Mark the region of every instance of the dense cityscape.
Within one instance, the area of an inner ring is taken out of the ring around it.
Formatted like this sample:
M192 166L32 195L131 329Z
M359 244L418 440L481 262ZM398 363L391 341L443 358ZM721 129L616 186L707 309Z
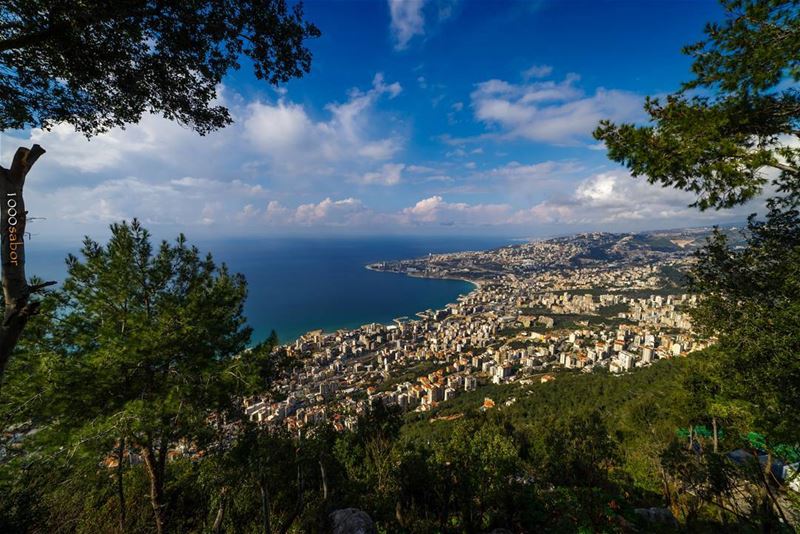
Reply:
M686 310L696 302L696 296L686 293L683 276L692 261L691 252L703 244L708 228L644 234L595 233L526 243L488 251L430 255L422 258L372 264L367 269L430 278L459 278L475 283L475 289L442 309L420 311L416 318L398 317L392 325L368 324L356 329L332 332L312 331L280 349L303 364L276 382L272 391L246 400L246 414L254 421L269 425L284 425L292 431L328 420L339 430L354 428L358 416L377 403L423 412L487 384L522 384L555 380L563 370L629 372L661 359L681 357L707 346L711 342L694 332ZM487 396L483 406L488 409L495 402Z

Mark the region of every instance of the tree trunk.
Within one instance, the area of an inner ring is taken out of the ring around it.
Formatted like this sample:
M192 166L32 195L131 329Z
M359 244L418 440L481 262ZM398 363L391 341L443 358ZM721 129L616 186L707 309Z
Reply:
M228 489L226 487L221 490L220 495L220 499L218 511L211 531L215 534L219 534L222 530L222 524L224 519L226 500L226 496Z
M718 434L717 419L716 417L712 417L713 437L713 451L714 453L718 453Z
M295 458L297 465L297 479L298 501L298 508L302 508L304 505L303 501L304 499L304 485L305 481L303 475L301 459L300 454L301 446L298 442L298 446L295 452L296 454Z
M772 453L769 449L767 452L767 459L763 468L760 472L761 478L768 497L781 519L784 525L791 525L784 513L782 508L778 499L772 491L770 484L770 479L773 478L772 471ZM758 460L757 452L757 450L755 453Z
M318 463L319 463L321 477L323 494L323 500L327 502L328 496L328 483L327 479L326 472L322 459L319 459Z
M263 527L264 534L271 534L270 515L269 489L265 480L261 480L259 484L261 499Z
M0 256L2 260L2 281L5 304L4 320L0 328L0 381L21 334L30 316L35 314L40 304L38 301L30 301L28 297L54 282L32 286L28 285L25 273L24 239L27 214L23 199L23 191L26 175L36 161L46 151L36 144L31 149L20 147L16 152L10 169L0 168L0 244Z
M164 482L164 465L162 458L158 458L151 447L146 447L143 452L146 468L150 481L150 498L154 516L154 520L157 534L163 534L165 531L165 515L163 490Z
M403 515L403 508L400 499L397 499L395 507L395 517L400 527L404 528L406 527L405 523L405 519Z
M672 496L672 494L666 472L662 466L660 470L662 481L662 488L663 494L667 502L668 507L674 512L678 509L674 506L674 502Z
M120 532L125 532L126 512L126 505L124 491L123 466L125 447L125 439L121 437L118 449L117 482L117 492L119 504L119 522Z
M293 524L297 517L299 517L305 507L304 498L304 479L301 467L300 458L300 446L295 451L295 460L297 463L297 488L298 492L297 503L292 513L288 516L283 525L279 528L277 530L279 534L286 534Z

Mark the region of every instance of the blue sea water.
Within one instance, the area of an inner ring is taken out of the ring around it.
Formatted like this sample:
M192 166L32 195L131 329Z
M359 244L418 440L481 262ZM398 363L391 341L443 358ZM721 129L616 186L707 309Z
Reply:
M472 290L473 285L462 281L422 279L367 270L364 266L376 261L420 257L432 253L490 249L508 244L512 240L493 237L391 237L320 238L259 238L197 242L202 251L211 251L216 261L225 261L233 271L243 273L248 280L249 293L246 309L248 320L254 331L253 341L263 340L274 329L282 342L292 341L307 331L320 328L330 332L340 328L352 328L371 322L387 323L399 316L413 316L416 312L431 308L439 308ZM49 279L64 280L64 258L67 252L77 253L79 243L71 250L60 247L47 247L31 242L28 251L28 272Z

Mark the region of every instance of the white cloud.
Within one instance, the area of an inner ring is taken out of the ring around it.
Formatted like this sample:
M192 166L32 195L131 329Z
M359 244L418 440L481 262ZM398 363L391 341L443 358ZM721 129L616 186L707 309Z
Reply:
M371 184L392 186L400 183L402 178L401 174L405 167L405 164L393 163L388 163L383 165L379 171L365 173L357 182L364 184Z
M306 203L293 208L286 207L274 200L269 202L264 211L245 208L242 213L246 210L252 223L265 222L271 225L312 227L317 226L359 226L364 224L372 212L358 199L350 197L338 200L328 197L317 203Z
M351 89L344 100L325 105L321 117L314 110L283 97L274 102L244 102L237 94L228 104L236 122L225 129L203 136L157 115L145 115L140 122L87 139L67 125L57 125L50 131L10 132L4 135L1 158L7 162L16 146L40 143L48 152L38 163L27 184L27 198L32 217L38 217L35 232L50 237L102 232L109 222L137 217L156 231L185 231L196 225L204 235L220 231L220 224L241 226L252 221L281 221L281 225L350 224L369 210L347 194L338 193L350 177L365 176L369 182L392 185L402 181L403 164L387 162L404 146L403 121L387 120L376 108L379 100L396 98L404 88L377 73L367 90ZM288 198L302 199L296 208L285 208L278 202Z
M244 222L260 214L261 211L252 204L246 204L236 215L236 220L240 222ZM213 218L209 220L213 223Z
M125 128L115 128L108 132L88 139L66 124L57 124L49 131L36 128L30 131L27 139L12 138L13 145L38 143L46 149L47 153L37 165L38 180L54 178L61 184L77 181L84 184L107 178L108 174L125 175L143 173L159 176L176 172L195 174L202 170L208 171L213 158L202 162L197 153L210 154L231 141L237 135L236 126L201 137L191 130L157 115L146 114L139 123Z
M679 226L688 222L709 221L720 218L720 212L702 212L688 206L696 199L696 195L672 188L665 188L651 184L640 178L635 179L623 171L592 175L578 183L573 193L563 198L553 198L538 203L529 209L517 211L510 221L516 223L553 223L595 225L600 226L627 221L662 221L666 224ZM743 216L753 209L751 205L723 212L729 217Z
M250 141L263 151L269 153L276 153L300 146L309 141L318 134L323 134L327 128L324 123L316 125L311 120L302 106L281 100L275 106L258 102L249 105L249 114L244 123L244 127Z
M302 225L310 225L322 222L329 224L345 224L352 221L353 216L356 216L364 211L364 207L360 200L353 198L348 198L334 201L329 198L327 198L316 204L304 204L298 207L295 214L295 220Z
M398 82L387 84L381 73L375 75L371 89L365 92L353 89L346 102L328 104L325 109L331 114L330 120L314 121L302 105L281 100L276 104L257 102L248 105L248 115L243 124L245 134L250 143L263 155L270 158L273 163L281 168L297 171L306 171L327 164L357 157L373 160L389 159L402 148L402 140L396 135L385 137L374 137L371 111L377 100L384 95L394 99L403 89Z
M37 130L4 133L2 161L8 161L17 146L39 143L49 152L39 161L27 184L31 216L45 218L37 222L37 231L49 236L101 231L108 222L137 217L150 224L184 228L194 225L208 226L223 220L233 224L259 217L276 216L275 205L271 211L259 200L279 193L278 198L309 198L312 194L331 195L349 178L380 169L383 183L396 183L403 168L384 164L401 150L406 140L402 121L390 120L377 110L379 100L396 98L403 90L398 82L390 83L378 72L367 90L352 89L342 102L328 103L320 118L314 110L283 97L272 103L263 101L246 103L236 94L227 103L236 122L225 129L201 136L177 123L155 115L145 115L139 123L116 129L89 139L63 123L49 131Z
M196 224L207 225L221 219L226 220L236 207L249 200L263 196L267 193L261 186L247 184L238 180L227 182L185 177L165 182L153 182L134 177L109 179L92 186L71 185L51 191L43 191L34 183L29 184L31 209L35 215L41 214L57 225L61 222L83 224L106 224L123 219L129 220L135 217L148 224L182 226Z
M66 124L56 124L50 132L36 128L31 131L30 141L50 147L48 157L57 159L60 165L75 169L81 172L95 172L112 167L120 163L124 151L138 152L151 148L146 141L129 139L125 143L123 130L115 130L112 135L100 136L92 142L86 142L85 138L76 136L73 128Z
M445 153L445 156L449 158L454 157L460 158L462 157L466 157L468 154L464 149L460 148L456 148L455 150L449 151Z
M434 175L427 176L422 180L425 182L445 182L447 183L455 181L453 178L447 175L441 174L436 174Z
M364 157L370 160L384 160L389 159L402 149L402 141L396 137L372 141L365 141L363 145L356 149L356 154Z
M402 226L454 225L467 226L500 224L507 221L512 211L511 206L504 204L472 204L447 202L440 196L436 195L419 201L411 206L395 212L377 212L364 205L362 201L356 198L350 197L337 200L327 197L321 201L302 204L295 207L287 207L276 201L270 201L263 210L249 204L244 206L237 215L237 220L255 226L261 222L273 227L339 227L370 229Z
M391 19L390 24L390 29L394 43L394 48L399 51L406 49L414 38L425 36L431 28L453 17L456 13L459 0L387 0Z
M477 170L467 178L475 185L503 194L509 198L531 202L547 194L551 194L569 188L585 169L582 165L575 161L569 160L549 160L535 163L522 163L514 161L493 168Z
M530 164L522 164L516 161L513 161L499 167L494 168L487 172L488 177L495 178L501 178L509 180L531 182L540 182L557 176L561 176L581 170L583 166L571 161L551 161L553 160Z
M426 173L435 172L436 169L428 166L420 165L409 165L406 170L413 173Z
M394 82L390 84L386 84L384 80L384 75L381 73L376 73L373 79L373 90L378 94L388 93L390 99L399 95L402 91L402 87L399 82Z
M138 123L87 139L67 124L58 124L50 132L35 128L29 132L10 132L5 135L9 145L39 143L49 152L37 165L37 183L54 187L73 185L92 186L113 178L138 177L151 182L166 181L185 175L215 179L239 177L264 180L269 177L291 187L302 187L318 178L345 177L354 172L367 172L377 162L388 161L404 147L406 134L402 121L390 120L376 108L380 99L393 99L403 91L400 83L388 81L378 72L367 90L352 89L344 101L326 104L321 119L313 109L283 97L274 102L259 101L244 103L239 95L230 95L227 102L236 122L222 130L201 136L175 122L149 113ZM4 161L11 156L3 153Z
M201 213L201 224L206 225L210 225L214 223L216 214L221 210L222 206L221 202L216 201L214 202L206 202Z
M593 95L586 95L576 84L579 78L576 74L570 74L562 81L539 81L521 84L513 84L502 80L494 79L479 83L471 95L475 118L491 127L499 129L502 138L520 138L533 141L560 144L573 144L589 136L600 120L606 118L620 121L637 119L641 114L641 99L638 95L624 91L598 88Z
M553 67L548 65L533 65L524 71L523 71L522 75L525 80L528 80L532 78L544 78L550 75L553 71Z
M267 205L264 214L264 219L268 222L279 222L283 223L288 222L288 218L290 217L290 210L282 205L278 201L272 200ZM257 216L257 213L252 214Z
M190 197L194 194L204 194L208 192L215 194L227 192L228 194L239 195L251 198L266 195L266 190L259 184L255 184L251 185L237 179L227 182L203 178L187 177L189 176L178 179L173 179L168 183L173 186L178 186L177 189Z
M404 209L400 214L400 220L405 223L417 224L422 223L432 223L448 225L458 224L477 225L497 224L504 222L512 208L506 204L480 204L452 203L446 202L439 194L418 201L415 205Z
M390 27L395 41L395 49L400 50L407 48L410 41L417 35L424 35L425 31L425 20L423 12L423 8L425 4L425 0L388 0L391 19L391 23Z

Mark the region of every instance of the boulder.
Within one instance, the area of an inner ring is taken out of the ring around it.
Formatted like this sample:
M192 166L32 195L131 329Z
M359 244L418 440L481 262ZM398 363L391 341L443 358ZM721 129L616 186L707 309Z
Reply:
M378 534L373 521L368 514L361 510L354 508L347 508L334 511L330 515L333 534Z

